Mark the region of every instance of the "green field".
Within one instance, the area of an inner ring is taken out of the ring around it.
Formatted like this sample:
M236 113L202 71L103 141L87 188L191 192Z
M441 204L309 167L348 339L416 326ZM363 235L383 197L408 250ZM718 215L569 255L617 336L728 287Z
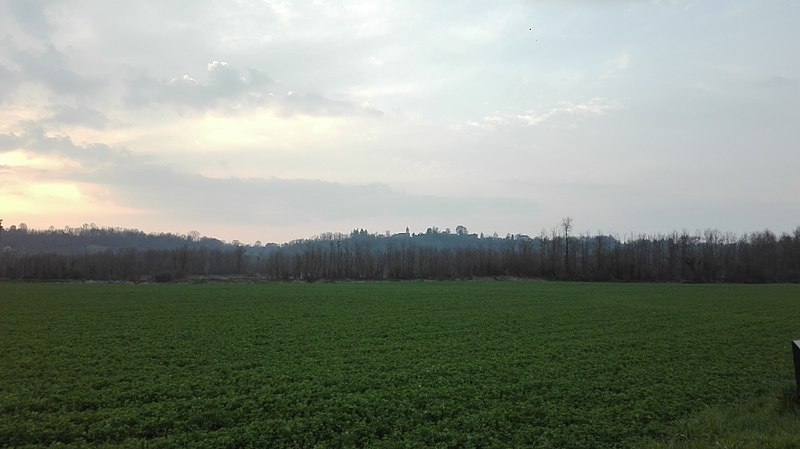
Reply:
M646 442L668 439L708 411L742 408L751 401L788 391L794 380L789 341L800 338L800 285L705 285L589 284L491 281L462 282L212 285L128 285L0 283L0 447L292 447L296 448L523 447L561 448L636 447ZM789 432L798 421L796 415L788 420Z

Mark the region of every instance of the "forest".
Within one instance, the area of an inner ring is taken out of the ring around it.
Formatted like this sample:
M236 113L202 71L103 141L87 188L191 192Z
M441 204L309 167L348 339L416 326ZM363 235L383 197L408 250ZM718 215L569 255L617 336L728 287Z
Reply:
M471 233L461 224L454 231L432 227L421 233L371 233L361 228L348 233L327 233L282 244L226 242L191 232L187 234L150 233L129 229L100 227L86 224L77 228L34 230L22 224L0 229L0 278L11 279L123 281L130 282L165 282L205 276L235 276L267 281L386 280L502 278L523 278L573 281L748 283L800 282L800 225L791 233L776 234L769 230L741 234L725 233L713 229L692 233L686 231L652 235L572 235L573 221L568 217L558 225L533 236L519 234L502 236Z

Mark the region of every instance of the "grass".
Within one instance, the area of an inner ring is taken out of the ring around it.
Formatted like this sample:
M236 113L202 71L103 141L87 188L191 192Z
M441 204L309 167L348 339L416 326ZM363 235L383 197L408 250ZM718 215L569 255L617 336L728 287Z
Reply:
M754 438L784 428L788 438L799 430L794 408L775 409L775 397L793 378L789 341L800 336L800 285L712 285L586 284L529 282L412 282L406 283L212 285L0 284L0 447L292 447L296 448L531 447L757 447L753 446L713 446L721 438Z
M719 406L706 408L693 416L679 421L672 432L668 435L652 440L645 446L651 449L697 449L714 448L737 449L795 449L800 447L800 407L798 403L796 386L790 386L780 393L749 400L744 403L731 407Z

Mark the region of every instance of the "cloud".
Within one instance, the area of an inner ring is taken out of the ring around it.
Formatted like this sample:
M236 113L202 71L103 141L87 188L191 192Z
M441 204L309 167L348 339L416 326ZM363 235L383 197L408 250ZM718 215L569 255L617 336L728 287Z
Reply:
M381 68L385 65L385 61L383 59L373 56L371 56L366 59L367 66L368 65L371 67L376 69Z
M667 166L684 170L681 159L730 160L731 167L747 170L766 154L771 159L755 184L781 179L793 184L790 162L796 160L798 71L795 59L786 57L797 33L784 6L774 5L749 6L742 18L724 18L725 8L696 6L689 17L671 3L589 2L577 9L559 2L523 2L456 6L432 2L348 3L266 1L224 2L144 2L0 0L0 146L56 164L63 158L78 160L63 172L77 180L87 175L108 177L97 185L112 185L121 167L136 171L166 192L184 182L197 184L198 191L215 188L244 195L258 203L258 191L287 197L314 204L310 185L264 180L195 178L187 170L222 176L312 177L346 184L318 185L323 192L374 181L419 192L534 196L538 190L511 191L494 184L511 176L552 179L592 177L650 182L642 168ZM386 197L409 198L409 213L428 207L446 210L449 203L362 184L351 195L373 189ZM131 151L87 144L83 141L124 142ZM15 127L20 120L36 120L45 131ZM592 168L611 159L626 161L595 173ZM717 87L713 94L686 88L696 83ZM156 196L157 188L131 184L131 196L148 189ZM721 174L713 189L730 191ZM711 63L738 69L723 72L706 65ZM384 109L392 119L370 120ZM545 195L558 202L560 193L554 188ZM113 197L126 198L118 187L109 189ZM616 110L623 105L607 99L625 99L625 114ZM365 199L356 201L363 209L374 205ZM549 131L578 126L566 133ZM62 176L54 167L49 177Z
M380 116L382 112L368 105L333 99L321 94L312 92L300 93L287 89L283 83L275 82L264 72L250 68L242 70L236 68L227 62L215 60L207 64L206 80L199 80L188 74L168 80L160 80L145 75L136 78L130 85L125 103L134 107L169 106L182 110L190 109L201 110L217 108L238 109L244 107L273 107L286 116L295 114L326 115L361 114Z
M345 115L349 114L364 115L379 117L383 116L383 111L371 106L367 101L360 104L345 100L335 100L320 94L314 93L310 93L298 94L290 90L285 96L278 96L278 107L280 112L285 115L292 115L300 113L314 115Z
M599 98L594 98L587 102L581 103L561 102L558 107L553 110L554 112L572 116L587 117L606 115L608 112L619 109L622 107L619 102L609 101Z
M20 78L18 73L0 64L0 101L5 100L5 98L10 96L10 95L16 88L20 82Z
M14 134L8 133L10 134L0 134L0 153L12 151L18 148L19 143L21 142L18 136Z
M254 90L271 83L272 81L266 74L254 69L247 69L243 71L239 71L231 66L226 62L218 61L213 61L207 65L207 69L209 80L207 87L211 93L220 96L226 96L235 95Z
M20 29L32 36L40 38L49 38L52 34L54 28L48 19L44 10L44 7L48 2L41 0L10 0L8 3L9 11L19 23Z
M779 75L775 75L758 83L758 87L766 89L775 90L783 90L795 87L797 84L797 82L791 79Z
M605 78L610 78L628 69L630 65L631 57L628 52L624 52L609 60L605 64L605 73L600 77Z
M492 115L488 115L484 117L478 121L468 121L467 124L473 127L492 131L505 126L509 125L510 119L504 116L500 115L499 111L497 111Z
M419 94L421 90L420 86L410 83L398 83L396 84L377 84L354 86L346 92L350 95L359 98L399 97Z
M543 122L555 114L555 110L551 110L545 113L540 114L532 110L530 110L516 116L518 120L526 126L534 126L539 124Z
M11 63L17 68L11 69L0 67L0 80L10 91L16 88L21 84L27 82L41 83L55 93L71 95L83 95L95 93L103 84L99 81L83 76L73 69L67 56L51 44L47 44L41 51L29 48L24 50L18 49L10 39L6 39L0 46L0 50L4 50L10 55Z
M453 219L520 210L531 211L536 209L532 201L508 199L462 198L458 199L401 193L379 183L355 185L314 180L214 178L179 172L169 168L149 165L118 167L113 173L98 174L94 181L104 184L116 197L124 200L126 206L145 209L161 214L173 214L184 219L192 219L218 223L240 223L282 226L316 223L327 223L345 221L362 222L366 220L397 221L435 216L448 216Z
M157 79L145 75L136 77L129 86L126 101L129 106L146 107L146 106L169 105L181 108L205 109L215 107L223 103L230 105L258 102L265 94L262 88L272 83L271 79L264 73L254 69L239 70L222 61L213 61L207 65L206 81L199 81L187 74L169 80Z
M356 185L314 180L269 178L213 178L198 174L183 172L174 168L155 164L128 151L101 144L76 144L68 136L52 137L35 123L28 123L20 134L0 134L0 152L21 149L27 153L77 161L79 165L37 170L38 177L53 182L71 182L99 187L84 193L103 191L105 196L91 199L96 202L114 201L119 206L171 217L176 220L192 220L221 224L244 223L251 225L288 226L317 223L320 231L334 222L364 223L368 221L397 222L414 219L448 218L456 220L500 214L525 215L537 210L534 201L508 198L453 198L399 192L380 182Z
M22 126L22 131L18 133L12 133L0 134L0 152L6 152L20 149L25 152L40 155L52 155L67 158L79 162L84 169L91 169L111 165L115 166L141 162L138 157L126 150L111 147L101 143L87 144L83 145L74 143L69 136L49 136L40 124L33 122L24 122Z
M47 119L43 120L43 123L49 125L79 125L100 130L105 129L109 123L109 119L101 112L83 105L75 107L63 105L55 106L53 115Z
M534 111L526 111L525 113L516 115L520 122L527 126L534 126L555 117L578 118L583 118L600 116L605 115L609 112L621 108L621 104L617 102L610 102L599 98L595 98L583 103L559 102L557 106L542 114L538 114Z
M468 126L492 131L512 126L535 126L549 120L560 119L573 121L593 117L602 116L623 106L619 102L609 101L599 98L595 98L582 103L576 103L563 101L546 111L541 113L531 110L515 114L504 114L498 111L484 117L480 120L472 120L467 122Z

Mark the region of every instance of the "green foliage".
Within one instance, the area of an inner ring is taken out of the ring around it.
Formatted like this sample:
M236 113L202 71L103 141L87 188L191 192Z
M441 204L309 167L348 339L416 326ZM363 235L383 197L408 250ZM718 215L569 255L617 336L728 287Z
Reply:
M631 447L644 440L670 438L687 418L725 407L781 390L793 377L789 342L800 334L800 286L570 284L534 282L415 282L409 283L208 285L137 285L0 283L0 447L189 447L384 448Z

